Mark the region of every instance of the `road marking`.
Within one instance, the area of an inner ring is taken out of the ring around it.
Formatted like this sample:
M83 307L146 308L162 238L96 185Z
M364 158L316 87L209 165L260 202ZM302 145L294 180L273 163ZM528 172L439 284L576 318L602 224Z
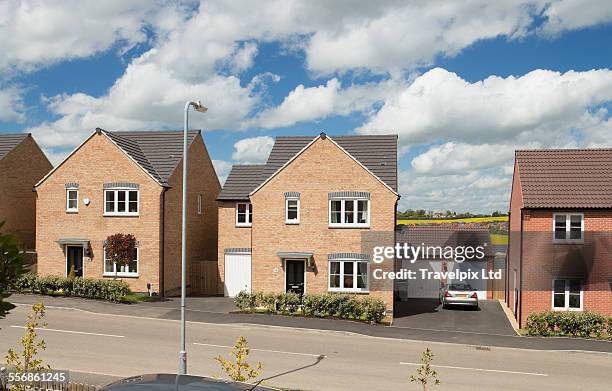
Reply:
M431 365L432 367L437 368L455 369L464 370L468 370L488 372L502 373L511 374L525 375L534 376L543 376L547 378L548 374L538 373L534 373L514 371L501 370L491 369L478 368L464 367L453 366L435 365ZM402 365L422 366L422 363L418 363L400 362L401 366Z
M249 348L250 350L254 351L258 351L276 353L284 354L297 355L313 357L327 357L326 355L316 354L303 353L297 352L292 352L272 350L265 349ZM225 348L234 348L234 346L230 346L211 344L193 342L194 345L203 346L216 347Z
M89 335L106 337L121 338L125 338L125 336L119 335L107 334L97 333L85 332L68 330L64 330L45 328L39 328L38 331L47 331L63 333L69 333L76 334ZM9 327L15 328L26 329L26 327L22 326L12 325Z

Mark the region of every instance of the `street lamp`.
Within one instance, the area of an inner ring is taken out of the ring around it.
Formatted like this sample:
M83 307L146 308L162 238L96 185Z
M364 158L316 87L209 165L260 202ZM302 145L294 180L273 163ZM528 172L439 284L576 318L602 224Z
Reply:
M180 335L179 370L179 374L186 375L187 360L186 351L186 336L185 329L186 321L185 317L186 299L186 222L187 186L188 152L188 117L189 107L193 106L196 111L203 113L208 109L199 101L188 101L185 106L184 115L183 156L183 170L182 193L182 215L181 238L181 312Z

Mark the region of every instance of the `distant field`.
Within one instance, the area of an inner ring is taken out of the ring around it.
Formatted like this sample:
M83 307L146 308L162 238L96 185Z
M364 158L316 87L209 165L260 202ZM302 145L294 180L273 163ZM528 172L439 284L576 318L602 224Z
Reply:
M399 224L404 224L408 225L413 224L434 224L457 223L467 223L490 222L504 222L508 221L508 216L501 216L499 217L474 217L470 218L448 219L398 219L397 222Z

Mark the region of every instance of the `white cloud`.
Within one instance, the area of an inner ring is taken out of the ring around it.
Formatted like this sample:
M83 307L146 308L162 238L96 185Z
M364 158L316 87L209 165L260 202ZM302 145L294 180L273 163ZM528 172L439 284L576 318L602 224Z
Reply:
M217 175L222 186L223 186L232 167L232 163L222 160L212 160L213 165L215 169Z
M265 163L274 144L274 138L267 136L261 136L259 137L248 138L240 140L234 144L234 151L232 155L232 159L241 163L249 163L254 164L261 163Z
M561 0L552 2L546 9L542 16L548 18L541 29L541 32L548 35L555 35L567 30L579 29L599 24L608 23L612 22L612 8L606 0L602 1L584 0Z
M427 144L440 139L470 143L497 143L510 141L524 143L539 141L546 144L553 140L558 143L571 143L574 130L601 120L601 114L589 112L592 107L612 101L612 71L605 69L582 72L571 71L564 73L542 70L535 70L523 76L502 78L494 76L472 83L465 81L455 74L437 67L420 76L406 89L397 95L388 97L383 106L369 121L358 129L358 133L386 133L391 128L399 133L401 145Z
M125 1L121 0L111 0L88 2L77 0L60 1L28 0L23 1L13 0L0 3L0 53L0 71L31 71L63 60L86 57L107 50L115 45L119 45L122 51L148 39L143 27L152 23L160 23L157 27L161 29L168 24L176 10L162 3L144 0ZM158 16L163 13L163 19Z
M0 90L0 122L15 122L22 123L25 119L25 114L22 112L25 110L22 98L22 89L15 87L8 87Z

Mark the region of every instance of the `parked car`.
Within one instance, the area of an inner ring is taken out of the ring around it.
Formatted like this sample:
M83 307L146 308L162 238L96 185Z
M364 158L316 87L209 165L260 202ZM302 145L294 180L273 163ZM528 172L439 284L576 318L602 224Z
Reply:
M477 291L468 284L466 283L450 283L441 289L441 297L442 307L446 308L451 305L471 306L477 309L479 305Z
M277 389L252 384L236 382L226 380L187 375L163 374L149 374L126 378L112 383L100 389L99 391L142 391L146 390L167 391L246 391L250 390L255 391L273 391Z

